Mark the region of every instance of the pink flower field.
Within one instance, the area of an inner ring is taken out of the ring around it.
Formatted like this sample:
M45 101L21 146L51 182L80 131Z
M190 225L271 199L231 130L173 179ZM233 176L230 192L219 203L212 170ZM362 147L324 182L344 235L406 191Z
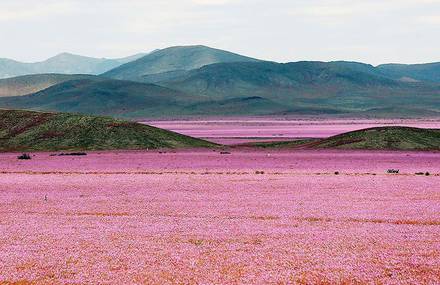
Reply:
M382 126L403 126L425 128L438 128L440 122L439 118L423 119L324 119L303 119L284 117L263 118L255 117L241 117L236 119L224 118L213 118L209 120L204 119L196 120L178 120L146 121L147 124L166 129L191 136L202 138L217 143L229 145L258 141L282 141L301 138L324 138L346 132L368 128Z
M82 157L67 157L51 156L47 153L35 153L31 161L19 161L16 154L0 154L0 284L308 284L440 284L440 152L280 151L231 150L229 155L207 149L161 152L157 151L94 152ZM400 169L400 174L386 174L389 168ZM414 173L429 172L429 176Z

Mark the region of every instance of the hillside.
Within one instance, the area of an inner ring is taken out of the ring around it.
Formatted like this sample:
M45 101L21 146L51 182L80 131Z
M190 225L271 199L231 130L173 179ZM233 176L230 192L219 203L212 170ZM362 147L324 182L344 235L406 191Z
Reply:
M264 98L285 106L293 112L300 109L302 113L307 113L307 110L328 110L332 113L343 113L364 112L371 109L384 108L396 108L425 109L435 112L440 110L440 84L428 83L411 83L394 80L375 72L372 66L357 63L337 62L300 62L283 64L271 62L242 62L238 63L228 63L214 64L190 71L176 78L159 82L158 84L188 93L202 95L214 100L221 100L256 96Z
M123 58L114 59L98 58L88 57L67 53L62 53L44 61L31 63L27 63L6 59L0 59L0 78L7 78L25 75L36 74L56 73L67 74L91 74L95 75L100 74L121 65L137 59L145 55L143 53Z
M372 149L395 150L440 150L440 129L425 129L406 127L377 127L375 128L365 129L346 133L331 137L317 142L310 145L311 148L326 148L349 149Z
M406 65L404 64L388 64L380 65L376 68L388 76L397 79L405 81L428 81L433 82L440 83L440 62L435 63L419 64Z
M214 63L235 62L252 62L258 60L226 51L211 48L204 46L177 46L155 51L139 59L120 66L103 74L106 77L117 79L142 81L144 82L147 80L142 76L171 72L177 72L195 69Z
M15 109L28 109L44 111L73 112L98 115L109 115L119 117L144 117L166 115L172 115L183 107L193 102L199 102L198 97L189 95L163 87L151 84L147 84L128 81L112 80L96 80L86 79L84 80L75 80L62 83L36 93L31 95L12 97L6 97L0 98L0 105L2 108Z
M407 127L390 127L378 127L360 130L344 133L324 139L308 139L277 142L267 142L249 143L238 146L245 147L256 147L269 149L272 148L278 149L282 148L291 149L354 149L377 150L440 150L440 129L426 129Z
M34 75L27 75L16 77L10 78L0 79L0 97L19 96L31 94L40 91L57 84L72 80L87 79L97 79L97 77L92 75L79 75L57 74L36 74Z
M86 116L73 114L47 113L11 110L0 110L0 151L44 151L67 150L101 150L124 149L170 148L195 147L211 147L215 145L201 140L145 125L104 117Z

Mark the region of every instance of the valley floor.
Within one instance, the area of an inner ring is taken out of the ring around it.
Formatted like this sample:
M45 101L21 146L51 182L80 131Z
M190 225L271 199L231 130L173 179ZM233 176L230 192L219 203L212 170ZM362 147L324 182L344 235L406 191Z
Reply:
M282 141L306 138L325 138L346 132L368 128L384 126L403 126L423 128L439 128L440 124L440 118L410 119L348 119L322 118L316 119L281 117L246 117L226 118L213 118L209 119L146 121L147 124L195 137L205 139L216 143L229 145L252 142L269 141Z
M94 152L82 157L51 156L47 153L36 153L32 160L18 161L15 154L0 154L0 284L296 284L372 284L440 284L440 152L276 151L231 150L230 154L207 150L187 150L178 152L138 151L116 152ZM389 168L400 169L400 174L385 174ZM429 176L415 175L416 172L430 172Z

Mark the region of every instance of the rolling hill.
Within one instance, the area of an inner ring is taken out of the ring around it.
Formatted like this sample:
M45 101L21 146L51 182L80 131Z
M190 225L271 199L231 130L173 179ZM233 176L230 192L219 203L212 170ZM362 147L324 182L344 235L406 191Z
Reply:
M426 129L407 127L391 126L393 127L378 127L365 129L344 133L324 139L311 139L277 142L263 142L245 144L242 146L266 148L321 149L354 149L377 150L440 150L440 129Z
M198 68L215 63L236 62L253 62L258 60L222 50L215 49L204 46L176 46L155 51L143 57L129 63L120 66L103 74L103 76L116 79L128 80L132 80L144 82L149 81L144 76L166 73L166 75L174 77L174 71L181 75L181 72Z
M96 76L90 75L79 75L57 74L36 74L34 75L27 75L10 78L0 79L0 97L19 96L26 95L38 92L45 89L57 84L72 80L87 79L96 78Z
M117 117L131 117L170 116L175 113L180 114L183 107L192 103L201 102L197 96L190 96L184 93L156 85L133 82L108 79L104 80L98 77L92 79L74 80L61 83L31 95L0 98L0 105L2 108L15 109L27 109L43 111L73 112L98 115L109 115Z
M64 113L46 113L12 110L0 110L0 151L45 151L68 150L96 150L166 148L201 147L214 147L212 143L149 126L105 117L88 116Z
M373 149L396 150L440 150L440 129L425 129L406 127L377 127L375 128L365 129L346 133L331 137L311 144L310 148L329 148L352 149Z
M100 74L121 65L137 59L145 55L145 53L138 54L124 58L114 59L98 58L88 57L67 53L62 53L44 61L31 63L27 63L16 61L9 59L0 59L0 78L7 78L25 75L36 74L56 73L67 74L90 74L95 75Z

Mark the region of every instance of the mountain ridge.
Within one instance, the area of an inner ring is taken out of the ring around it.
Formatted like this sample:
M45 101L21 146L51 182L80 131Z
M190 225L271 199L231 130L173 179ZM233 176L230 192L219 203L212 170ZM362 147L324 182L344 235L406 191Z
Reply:
M175 46L155 51L136 60L120 66L107 72L102 74L103 76L115 79L131 80L138 81L142 78L143 75L149 75L182 70L190 70L199 68L211 64L221 62L250 61L257 61L259 60L231 52L200 45L196 45L192 46Z

